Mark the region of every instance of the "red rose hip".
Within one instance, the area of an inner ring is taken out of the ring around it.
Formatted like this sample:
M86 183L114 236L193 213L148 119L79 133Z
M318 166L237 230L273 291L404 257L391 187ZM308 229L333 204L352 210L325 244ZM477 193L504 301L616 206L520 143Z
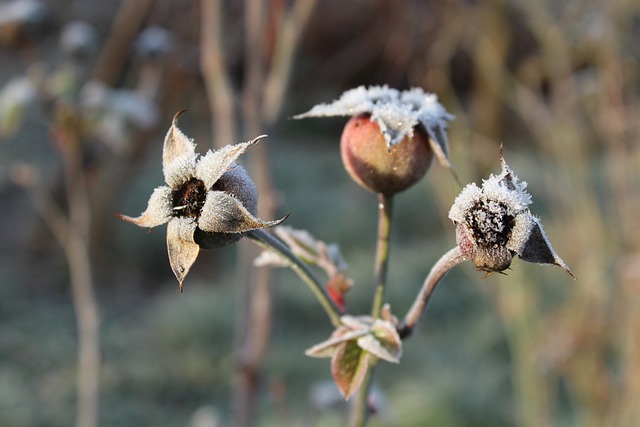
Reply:
M373 192L390 195L403 191L413 185L425 175L433 159L433 153L426 134L418 128L414 129L413 136L404 138L398 143L393 145L388 150L387 143L378 124L372 121L369 115L365 114L351 118L344 128L341 139L341 155L344 166L350 175L359 185Z

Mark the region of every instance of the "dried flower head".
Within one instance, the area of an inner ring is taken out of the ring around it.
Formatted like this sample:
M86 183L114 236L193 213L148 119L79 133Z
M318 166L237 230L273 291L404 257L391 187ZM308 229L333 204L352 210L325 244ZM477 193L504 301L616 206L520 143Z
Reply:
M430 165L434 155L442 165L452 170L448 157L448 143L446 133L447 122L454 119L437 100L436 95L425 93L421 88L414 88L407 91L398 91L385 85L366 88L362 86L345 92L339 99L329 104L316 105L308 112L295 116L295 118L341 116L352 116L351 120L346 125L341 138L341 156L346 169L355 181L366 189L383 194L392 194L405 190L423 177Z
M206 249L224 246L238 241L244 232L277 225L284 220L264 221L255 217L257 206L257 193L255 185L241 166L235 163L236 159L265 135L260 136L251 141L227 146L215 151L210 150L202 157L195 153L195 145L177 126L177 118L184 110L177 113L165 138L163 152L163 170L166 186L157 187L150 197L147 209L137 218L120 215L122 219L142 227L150 228L167 223L167 243L170 265L182 289L182 282L193 264L201 248Z
M528 207L531 203L531 196L526 192L527 182L520 181L504 160L501 149L500 158L503 173L492 175L479 187L474 183L467 185L457 197L449 213L449 217L456 225L456 240L461 252L473 262L476 268L489 273L503 271L509 267L513 258L516 254L525 261L541 264L551 264L559 266L572 276L571 271L553 249L538 218L531 214Z

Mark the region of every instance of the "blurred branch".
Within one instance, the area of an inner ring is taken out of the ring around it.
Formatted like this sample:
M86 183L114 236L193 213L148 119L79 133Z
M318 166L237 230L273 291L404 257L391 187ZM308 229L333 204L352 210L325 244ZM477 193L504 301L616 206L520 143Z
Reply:
M262 113L264 121L268 127L272 125L281 113L284 97L287 92L287 86L289 82L292 68L294 55L299 43L301 35L315 7L317 0L298 0L293 4L292 8L286 15L283 22L277 22L275 27L279 29L276 35L276 44L270 69L264 87L264 98L262 106Z
M93 74L93 78L100 81L113 88L117 82L130 54L130 48L140 29L144 21L153 2L152 0L123 0L119 8L110 33L101 54Z
M59 138L65 138L60 144L63 149L65 186L69 209L68 218L60 209L39 180L32 168L23 165L14 170L12 174L14 181L28 190L40 215L64 251L69 269L73 303L78 331L78 357L76 427L97 427L99 407L99 382L101 359L100 352L99 313L95 297L91 263L89 257L89 249L87 241L90 229L90 208L85 186L81 161L80 147L76 138L67 132L53 132Z
M222 5L221 0L201 0L202 15L201 26L201 48L200 65L206 88L210 107L213 130L213 147L220 147L236 143L236 122L234 110L234 96L226 65L222 36L224 28L222 16Z

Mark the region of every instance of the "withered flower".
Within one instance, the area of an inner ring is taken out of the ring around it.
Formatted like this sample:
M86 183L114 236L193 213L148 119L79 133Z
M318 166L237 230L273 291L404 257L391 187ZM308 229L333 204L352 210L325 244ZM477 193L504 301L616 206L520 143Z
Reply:
M509 267L513 258L516 254L522 259L532 263L557 265L573 276L570 270L553 249L538 218L532 215L528 207L531 203L531 197L526 191L527 183L519 179L505 162L501 152L500 157L502 172L498 175L492 175L479 187L474 183L467 185L457 197L449 213L449 217L456 225L456 240L462 254L471 260L477 269L490 273L503 271Z
M177 113L164 140L163 157L163 172L166 184L155 189L149 200L147 209L137 218L120 215L122 219L142 227L150 228L167 223L167 243L170 265L180 285L181 293L183 281L197 257L200 248L206 249L224 246L238 241L244 232L277 225L284 220L264 221L255 217L257 209L257 189L243 167L234 162L239 156L265 136L260 136L248 142L227 146L214 151L210 150L202 157L195 153L195 145L177 126L177 118L184 110Z

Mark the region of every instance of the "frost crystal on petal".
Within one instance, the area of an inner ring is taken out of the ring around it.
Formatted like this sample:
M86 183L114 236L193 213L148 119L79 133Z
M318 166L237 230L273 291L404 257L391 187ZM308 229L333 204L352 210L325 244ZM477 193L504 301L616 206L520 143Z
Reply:
M440 162L447 167L451 167L447 159L449 149L446 134L447 123L455 117L447 112L437 100L437 95L426 93L421 88L414 88L401 92L385 85L366 88L362 86L347 91L337 100L328 104L320 104L315 106L307 112L293 117L297 119L311 117L354 116L365 113L371 114L371 120L379 125L387 143L388 148L400 142L403 138L412 136L416 126L420 125L430 137L430 143Z
M195 173L197 156L195 152L195 145L177 126L177 119L184 109L174 115L172 124L164 140L163 155L163 170L165 181L170 186L175 189L177 186L195 176Z
M120 218L126 221L142 227L151 228L166 223L172 216L171 202L172 198L172 192L170 188L166 186L156 187L149 200L147 209L140 216L135 218L123 215L119 215Z
M200 217L198 221L198 227L202 230L208 232L213 232L240 233L261 228L276 226L286 218L275 221L263 221L253 216L242 204L238 199L230 194L220 191L211 191L207 194L207 198Z
M167 242L168 254L171 268L179 283L181 292L182 292L182 284L191 267L199 254L200 246L194 242L193 237L196 227L195 219L187 218L174 218L168 223L167 230Z
M206 155L197 162L196 167L196 174L198 178L202 180L207 188L211 188L222 175L234 167L236 159L247 150L250 146L255 144L261 139L266 137L266 135L261 135L248 142L226 146L214 151L208 151Z

